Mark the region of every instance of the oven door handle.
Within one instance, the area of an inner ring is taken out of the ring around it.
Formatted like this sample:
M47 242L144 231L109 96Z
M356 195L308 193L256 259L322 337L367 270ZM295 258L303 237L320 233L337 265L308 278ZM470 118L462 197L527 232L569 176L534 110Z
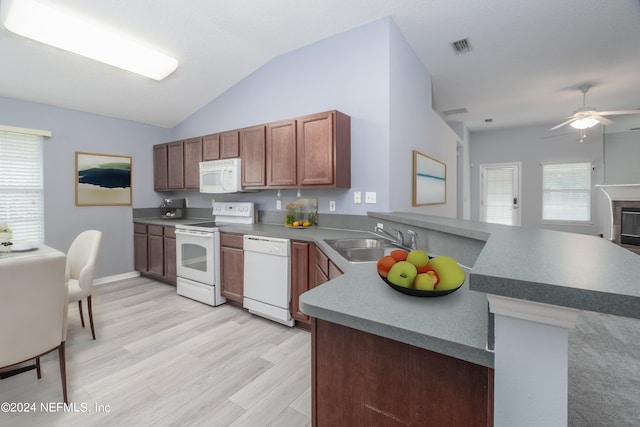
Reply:
M194 230L190 231L180 230L176 229L175 232L176 235L188 236L201 237L209 237L213 236L213 232L204 231L200 231Z

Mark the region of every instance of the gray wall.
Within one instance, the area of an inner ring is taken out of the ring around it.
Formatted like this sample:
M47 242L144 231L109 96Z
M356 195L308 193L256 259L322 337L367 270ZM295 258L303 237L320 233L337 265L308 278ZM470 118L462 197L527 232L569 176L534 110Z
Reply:
M604 147L605 153L605 184L640 184L640 131L626 131L628 132L605 133L604 138L605 143Z
M276 58L269 62L174 128L167 129L0 97L0 122L5 125L50 130L54 137L45 142L45 243L66 252L73 238L83 229L96 228L104 232L101 258L96 273L97 278L133 272L133 244L132 207L75 207L75 151L133 156L133 208L157 207L164 197L187 197L189 207L209 208L214 197L193 192L154 193L153 188L152 145L165 142L338 108L352 117L352 188L347 190L303 190L303 197L314 197L320 200L320 212L328 212L328 200L335 200L338 214L366 215L367 211L414 211L446 216L456 216L456 135L431 108L431 87L430 76L390 19L386 18L354 29ZM448 166L448 201L446 205L412 208L411 149L416 149L446 162ZM276 190L215 197L216 200L248 200L257 202L259 210L275 210ZM376 191L377 204L353 204L353 191ZM283 205L296 198L296 190L283 190Z
M263 123L337 108L351 117L352 167L352 189L316 190L304 189L301 196L319 199L319 213L327 213L330 199L336 201L336 213L365 215L367 211L418 211L436 215L456 216L455 134L431 108L431 77L391 20L386 18L354 29L275 58L174 128L173 140ZM412 208L412 149L416 149L445 161L450 168L448 172L450 196L446 205L432 207ZM240 200L255 201L259 210L276 210L276 189L240 195L203 195L193 192L188 194L188 206L209 207L212 200ZM353 204L353 191L367 192L377 192L377 204ZM282 190L283 206L296 198L296 189Z
M100 256L96 271L96 278L125 273L133 271L133 231L131 206L75 206L75 151L132 156L132 172L133 207L158 206L162 198L153 192L152 150L151 145L167 138L169 130L132 122L0 97L0 122L5 125L52 131L52 137L44 139L44 193L45 243L66 253L74 237L85 229L97 229L103 232L103 237Z
M471 219L479 220L480 178L480 165L485 164L511 162L522 162L521 223L523 227L549 229L595 235L603 232L603 211L606 207L604 194L594 189L592 193L592 225L554 225L541 223L542 207L542 173L541 162L577 162L584 161L595 162L596 168L592 177L592 185L601 184L603 180L603 141L602 130L600 126L590 130L585 143L578 143L578 131L567 127L554 132L549 130L552 124L529 127L472 133L470 138L471 162Z

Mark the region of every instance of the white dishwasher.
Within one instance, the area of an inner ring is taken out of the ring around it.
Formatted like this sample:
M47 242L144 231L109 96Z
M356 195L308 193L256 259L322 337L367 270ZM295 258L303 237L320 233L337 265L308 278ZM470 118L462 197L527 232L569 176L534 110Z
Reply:
M251 235L244 235L243 243L244 255L244 290L243 307L247 309L252 313L291 327L295 322L292 318L289 308L291 296L290 271L290 240L286 239L266 237Z

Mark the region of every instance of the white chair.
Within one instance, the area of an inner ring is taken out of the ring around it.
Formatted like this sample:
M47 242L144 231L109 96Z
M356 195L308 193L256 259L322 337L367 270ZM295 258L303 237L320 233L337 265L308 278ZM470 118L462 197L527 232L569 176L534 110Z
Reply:
M87 302L90 326L93 339L96 340L92 310L92 297L94 274L97 256L100 244L102 233L96 230L86 230L78 235L72 243L67 254L67 266L69 299L69 303L78 302L79 311L82 327L85 328L82 306L82 300L86 298Z
M37 372L37 379L41 379L40 357L54 350L58 350L59 362L64 402L68 404L66 373L65 348L68 309L67 288L65 281L65 255L57 252L52 254L39 255L0 259L0 368L14 367L34 359Z

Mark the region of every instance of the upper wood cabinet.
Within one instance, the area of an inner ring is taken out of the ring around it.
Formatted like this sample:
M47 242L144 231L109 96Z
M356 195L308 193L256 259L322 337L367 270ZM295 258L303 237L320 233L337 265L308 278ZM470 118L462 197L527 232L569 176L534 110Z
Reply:
M298 186L314 186L350 188L350 117L338 111L330 111L297 118L297 154Z
M164 144L154 145L154 187L155 191L199 190L199 162L238 157L242 160L242 186L251 189L294 187L350 188L351 172L350 117L336 110L286 120Z
M268 124L266 128L266 162L267 186L281 187L297 185L297 150L296 119L286 121Z
M266 185L266 175L265 171L266 161L265 132L265 126L261 125L240 130L240 145L242 172L242 187L257 188L264 188Z
M217 160L220 159L220 134L214 134L202 137L202 157L203 161Z
M199 164L202 160L202 138L194 138L184 141L184 189L200 189L199 176Z
M176 142L168 143L167 147L168 163L167 171L168 175L168 188L172 190L177 189L184 189L184 145L183 141L178 141Z
M167 144L161 144L153 146L154 174L154 191L163 191L168 189L168 179L167 175L168 167L168 157Z
M236 158L241 156L241 150L239 140L239 131L235 130L220 134L220 159L231 158Z

